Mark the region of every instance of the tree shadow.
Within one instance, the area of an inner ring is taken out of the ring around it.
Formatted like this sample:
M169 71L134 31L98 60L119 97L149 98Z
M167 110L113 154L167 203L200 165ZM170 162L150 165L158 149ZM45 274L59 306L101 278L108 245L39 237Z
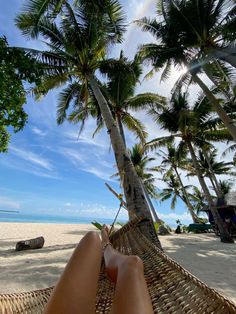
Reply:
M88 232L91 231L91 228L89 228L85 230L80 230L82 231L78 230L79 231L75 230L66 232L63 234L76 235L84 235ZM99 232L99 230L95 229L93 231L97 232L95 231Z
M181 235L173 235L168 237L168 241L163 240L163 245L165 253L189 271L211 287L217 289L222 293L231 298L236 302L235 294L236 288L236 281L231 279L236 277L236 269L235 265L236 255L236 244L229 244L220 242L220 239L212 234L183 234Z
M38 289L46 288L55 284L69 259L76 244L67 244L63 245L55 245L36 250L30 250L17 252L12 250L7 250L4 256L1 252L2 262L6 258L7 263L1 263L0 272L1 285L2 289L1 293L9 293L26 291Z
M73 244L69 243L71 244L56 245L50 246L46 246L42 248L38 249L25 250L21 251L15 251L15 249L11 249L1 250L0 253L0 257L5 256L3 257L12 256L24 256L26 257L30 255L44 254L57 251L64 250L72 249L76 247L77 243ZM8 246L9 248L9 245Z

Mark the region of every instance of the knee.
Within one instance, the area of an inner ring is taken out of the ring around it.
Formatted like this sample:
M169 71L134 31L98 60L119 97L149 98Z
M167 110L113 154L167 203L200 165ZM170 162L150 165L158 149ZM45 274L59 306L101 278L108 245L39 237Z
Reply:
M90 231L86 233L85 238L91 241L100 241L100 238L97 232L93 231Z
M138 256L134 255L130 255L132 256L129 256L124 260L124 264L122 266L127 270L128 268L129 272L131 270L143 271L143 263L141 259Z
M90 232L87 232L85 236L83 238L81 242L86 243L88 244L86 245L100 245L101 241L99 236L97 232L93 231L88 231Z

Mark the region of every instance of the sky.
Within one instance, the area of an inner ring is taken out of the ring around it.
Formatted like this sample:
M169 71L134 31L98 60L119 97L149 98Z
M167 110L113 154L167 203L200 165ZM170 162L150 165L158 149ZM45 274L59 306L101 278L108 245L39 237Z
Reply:
M16 210L20 213L25 213L41 215L53 215L73 217L95 217L101 219L114 217L120 203L104 185L107 181L119 194L121 190L118 182L110 178L116 171L115 163L108 135L104 130L92 139L92 135L95 128L95 121L91 120L87 122L83 132L78 138L79 126L65 123L59 127L56 123L56 112L58 91L53 91L40 101L35 101L32 97L28 96L25 110L29 116L27 124L23 131L12 135L8 153L0 155L0 210ZM122 4L126 13L129 24L123 43L111 49L110 56L118 56L122 48L127 57L132 58L141 43L152 41L151 36L142 33L131 21L146 16L155 16L155 1L123 0ZM15 16L19 12L24 1L13 0L0 2L0 35L5 35L10 46L21 46L42 49L43 45L39 41L26 40L15 26L14 21ZM160 217L168 223L175 224L176 218L187 224L192 221L183 202L178 201L175 211L170 209L170 202L166 201L161 204L156 200L154 204ZM159 85L159 74L149 81L143 81L136 89L137 93L150 91L168 97L171 89L180 72L173 69L170 80ZM144 113L138 113L138 117L144 122L148 130L150 139L166 134ZM135 138L126 131L127 142L131 147L135 142ZM127 213L123 210L118 218L127 219ZM156 179L158 189L163 188L163 183ZM191 178L191 183L198 185L196 178ZM185 178L185 184L190 184Z

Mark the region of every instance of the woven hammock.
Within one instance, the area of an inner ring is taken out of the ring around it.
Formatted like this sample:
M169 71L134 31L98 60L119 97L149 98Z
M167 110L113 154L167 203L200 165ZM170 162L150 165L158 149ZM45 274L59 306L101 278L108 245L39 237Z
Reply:
M236 305L208 286L192 275L177 263L170 258L159 248L146 238L141 231L143 220L137 219L130 222L112 235L110 239L115 249L126 255L137 255L144 261L145 276L149 291L152 301L154 313L167 314L181 313L196 314L212 313L221 314L231 314L236 313ZM49 288L30 292L13 294L0 294L0 314L30 313L34 314L41 313L52 291L53 287ZM110 313L111 309L114 292L114 286L107 277L102 265L97 293L96 308L95 313Z

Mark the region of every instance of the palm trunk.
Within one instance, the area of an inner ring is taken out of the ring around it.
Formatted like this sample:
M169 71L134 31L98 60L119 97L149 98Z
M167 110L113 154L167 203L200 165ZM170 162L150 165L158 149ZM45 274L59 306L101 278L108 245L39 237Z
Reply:
M212 53L216 58L224 61L228 63L235 68L236 68L236 48L234 45L234 47L216 48L215 47Z
M215 111L216 111L220 118L223 122L231 135L236 142L236 126L233 121L227 114L224 109L220 106L218 99L214 96L207 86L196 74L192 74L193 80L198 84L205 94L211 103Z
M144 194L146 199L149 206L150 211L152 215L154 223L155 222L161 222L161 221L157 215L154 207L146 189L143 182L142 181L141 177L140 179L140 183ZM120 133L124 143L126 149L126 142L125 138L123 125L121 121L120 117L117 117L117 121Z
M219 194L214 181L211 175L212 174L208 174L207 176L210 181L212 185L213 189L214 190L217 197L218 198L220 198L220 194Z
M224 226L223 222L217 210L214 206L213 201L205 182L200 169L192 144L189 140L187 143L191 156L199 181L200 184L205 194L206 198L207 199L209 208L213 216L215 223L219 229L220 233L220 237L222 242L230 243L234 243L234 242L230 235L228 231Z
M126 142L124 132L124 130L120 117L117 117L117 121L120 133L124 143L125 149L126 147Z
M119 172L123 177L123 186L126 199L127 206L130 214L139 215L143 215L150 217L147 203L140 184L139 179L133 166L129 156L126 151L124 143L115 121L113 118L109 108L105 99L101 92L97 82L93 75L90 75L89 78L92 90L97 100L107 128L110 135L112 145L114 152L117 165Z
M141 182L145 196L149 205L150 210L153 216L155 222L159 223L162 222L160 218L158 216L154 207L147 191L146 187L145 187L143 182L141 180Z
M142 181L140 177L140 183L144 194L148 203L149 207L150 210L154 219L154 222L161 222L161 221L157 215L155 209L153 205L146 189L143 182ZM126 147L126 142L124 132L124 130L120 117L117 117L117 121L120 133L124 143L125 149Z
M202 151L205 158L207 162L208 166L210 170L210 174L209 178L211 181L215 191L218 198L222 198L223 196L221 190L221 189L218 182L213 169L211 164L207 153L205 149L203 147Z
M137 216L143 215L148 218L151 219L149 208L138 177L129 156L126 151L125 146L120 133L111 113L105 98L102 94L95 77L92 74L88 76L92 90L97 100L102 114L110 137L118 169L123 178L123 187L126 199L127 206L129 213L130 218ZM150 230L150 234L151 232L154 230Z
M194 212L193 206L192 205L189 200L189 198L187 194L187 192L184 186L181 178L178 172L176 167L174 167L174 169L180 184L182 189L182 191L184 195L186 200L186 204L189 210L189 211L194 223L198 223L199 221L198 217L197 216Z

